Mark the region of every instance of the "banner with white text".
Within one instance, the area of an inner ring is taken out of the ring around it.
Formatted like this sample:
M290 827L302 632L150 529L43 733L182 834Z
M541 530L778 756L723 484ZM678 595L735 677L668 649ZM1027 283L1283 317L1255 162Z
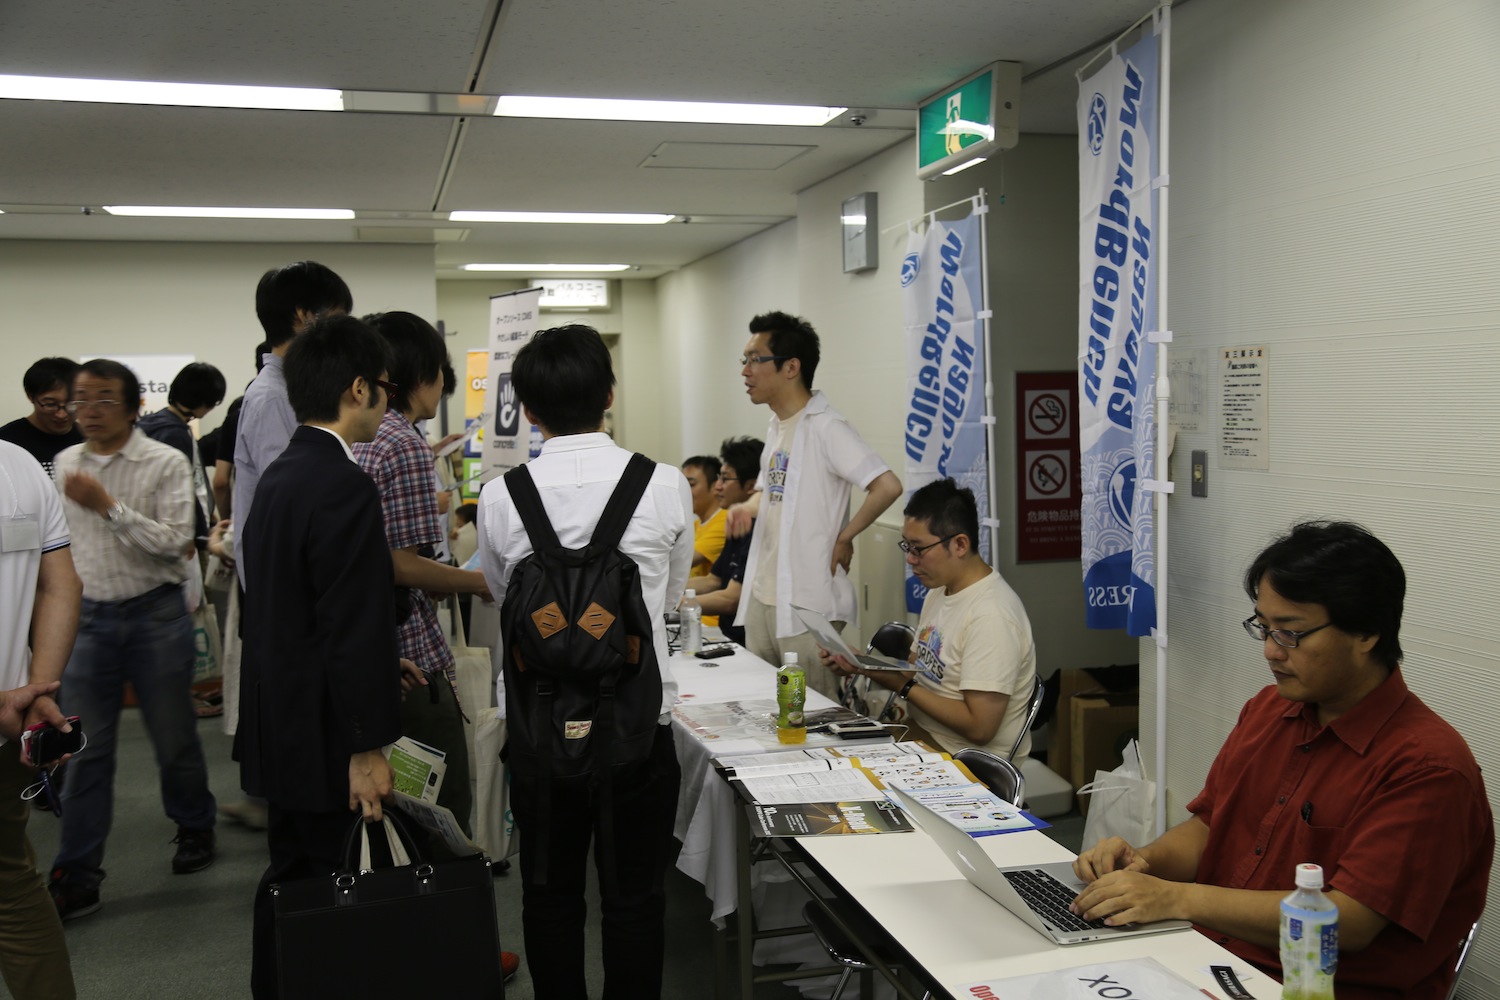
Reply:
M1156 263L1154 255L1159 97L1159 37L1149 33L1133 46L1116 54L1101 70L1081 83L1078 105L1080 179L1079 398L1082 506L1082 565L1088 627L1125 629L1133 636L1148 635L1155 623L1152 495L1137 483L1154 475L1156 347L1146 339L1156 328Z
M903 420L906 495L934 480L949 477L974 492L981 522L990 515L989 478L984 393L985 372L983 326L978 317L985 307L983 299L981 229L978 215L951 222L931 221L924 233L912 230L901 269L907 348L907 376ZM908 611L919 612L927 591L907 568L906 591ZM990 532L981 527L980 552L989 560Z
M489 362L484 411L490 422L485 429L483 449L484 479L488 481L521 464L539 452L541 443L540 431L525 421L511 381L511 370L514 356L531 338L537 330L541 289L533 288L492 296L490 300Z

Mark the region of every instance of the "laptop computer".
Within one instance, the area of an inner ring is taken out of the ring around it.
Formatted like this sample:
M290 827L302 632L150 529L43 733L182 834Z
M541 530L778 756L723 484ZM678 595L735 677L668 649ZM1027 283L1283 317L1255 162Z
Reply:
M831 652L838 653L856 665L869 670L894 670L907 671L915 669L912 664L876 654L859 654L846 643L837 629L821 613L792 604L791 609L803 623L817 638L820 645Z
M889 789L911 819L934 839L950 862L967 880L1040 933L1061 945L1188 929L1191 923L1181 920L1111 927L1098 921L1088 922L1068 912L1067 906L1084 886L1068 862L1003 868L996 866L975 840L900 788Z

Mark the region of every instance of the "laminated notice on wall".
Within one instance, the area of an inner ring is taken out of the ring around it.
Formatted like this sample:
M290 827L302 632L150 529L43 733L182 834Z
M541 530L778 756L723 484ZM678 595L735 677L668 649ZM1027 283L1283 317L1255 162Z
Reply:
M1221 439L1219 467L1225 470L1269 471L1269 348L1262 346L1222 348L1220 361L1221 395L1220 413Z

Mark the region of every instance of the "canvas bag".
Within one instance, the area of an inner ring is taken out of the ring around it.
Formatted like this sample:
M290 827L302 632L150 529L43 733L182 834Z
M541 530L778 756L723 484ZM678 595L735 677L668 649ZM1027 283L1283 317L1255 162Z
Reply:
M519 852L520 840L516 830L510 804L510 783L506 766L501 757L507 730L506 719L492 706L477 711L474 716L474 739L476 766L472 773L475 781L473 839L491 859L497 861L511 857Z
M1082 845L1085 851L1110 836L1118 836L1134 847L1142 846L1154 839L1153 813L1156 788L1155 783L1145 778L1137 740L1131 740L1123 750L1123 763L1112 771L1096 771L1095 780L1078 789L1078 795L1091 795L1089 811L1085 823Z
M537 778L538 816L548 816L555 782L568 784L556 794L580 795L595 791L604 880L613 880L611 770L617 766L647 761L655 744L663 690L653 639L653 622L645 607L637 565L617 547L653 475L656 463L634 453L603 511L587 546L575 550L560 545L526 465L506 473L504 481L534 550L512 572L502 610L507 733L506 763L516 777ZM534 880L546 882L547 830L532 831Z
M201 600L192 614L194 653L194 666L191 683L197 684L222 678L223 652L215 613L211 605Z

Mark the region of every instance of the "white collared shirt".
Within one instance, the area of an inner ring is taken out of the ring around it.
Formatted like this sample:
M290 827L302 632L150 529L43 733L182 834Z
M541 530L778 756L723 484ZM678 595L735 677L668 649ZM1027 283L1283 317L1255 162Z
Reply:
M35 545L0 545L0 632L0 689L10 690L28 682L31 658L30 633L42 558L44 554L69 546L69 531L55 485L41 465L30 453L8 442L0 441L0 519L12 522L28 521L36 526Z
M663 686L663 722L677 701L677 684L671 673L663 612L677 603L686 585L692 561L694 534L691 490L678 467L657 463L649 484L621 540L620 550L637 563L646 610L653 620L653 638ZM573 548L586 545L632 454L601 433L551 437L527 466L561 546ZM481 566L495 603L502 603L514 566L534 549L501 477L483 486L477 518Z
M190 465L181 451L148 438L144 433L133 429L124 446L101 465L95 461L87 443L72 446L59 453L54 462L56 480L72 538L73 560L83 584L83 597L96 601L119 601L138 596L165 584L180 584L187 578L186 554L194 536L194 497ZM65 489L68 473L82 472L94 476L123 509L113 518L107 518L66 498Z

